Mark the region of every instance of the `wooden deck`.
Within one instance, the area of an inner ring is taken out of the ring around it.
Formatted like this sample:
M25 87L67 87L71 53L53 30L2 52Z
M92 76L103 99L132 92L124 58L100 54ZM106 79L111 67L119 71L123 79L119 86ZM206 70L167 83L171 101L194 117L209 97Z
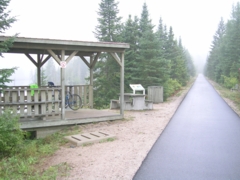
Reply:
M105 109L107 110L87 109L81 109L77 111L69 110L67 108L65 116L65 120L61 120L61 118L57 117L52 117L50 116L43 120L42 119L36 120L38 119L26 120L22 120L20 119L22 129L29 129L42 128L46 128L60 126L66 126L80 124L87 123L104 121L111 120L116 120L123 119L123 118L122 114L121 116L119 110L113 110Z

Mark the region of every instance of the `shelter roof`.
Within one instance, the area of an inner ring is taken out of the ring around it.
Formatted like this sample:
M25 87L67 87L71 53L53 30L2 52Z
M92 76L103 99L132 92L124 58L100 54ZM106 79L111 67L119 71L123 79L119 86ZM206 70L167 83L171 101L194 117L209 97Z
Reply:
M50 39L36 38L20 37L16 37L14 41L13 45L8 52L9 53L18 53L39 54L48 54L48 49L54 50L53 51L57 54L61 54L61 50L65 50L65 55L69 55L74 51L78 51L77 55L81 55L85 56L90 55L94 53L101 52L113 52L117 53L120 52L124 52L125 50L126 49L130 47L130 45L126 43L112 42L96 42L84 41L68 40ZM0 43L6 40L11 37L9 36L0 36Z

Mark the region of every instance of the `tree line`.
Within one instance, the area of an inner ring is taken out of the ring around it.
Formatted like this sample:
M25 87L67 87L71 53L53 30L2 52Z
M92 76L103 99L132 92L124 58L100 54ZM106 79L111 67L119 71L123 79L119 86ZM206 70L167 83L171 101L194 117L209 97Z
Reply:
M228 88L233 88L237 84L239 84L240 76L239 77L240 69L240 30L239 32L240 26L240 3L238 2L232 6L232 10L230 19L225 23L222 17L219 23L218 27L214 35L210 51L207 60L204 71L205 75L212 80L221 84Z
M141 15L140 17L129 15L128 19L124 22L122 22L122 17L118 16L118 3L114 0L100 0L98 12L98 23L96 26L94 33L95 37L100 41L113 42L122 42L130 44L130 48L125 50L125 77L124 92L131 92L129 84L142 84L147 91L148 86L163 86L164 90L164 101L188 82L191 76L195 76L195 68L190 54L187 49L183 47L181 37L177 41L174 36L173 28L164 24L162 19L160 16L158 26L153 25L149 16L149 12L146 3L143 3ZM94 107L101 107L109 105L111 99L117 98L120 90L120 69L118 63L114 60L112 56L103 52L94 69ZM87 76L89 75L88 69L79 57L76 57L68 63L66 70L66 75L68 80L67 84L71 85L80 84L85 84L88 80ZM53 81L56 85L60 85L60 69L54 65L53 60L49 60L42 68L42 72L41 77L42 85L46 85L47 81ZM36 84L36 78L31 81ZM0 49L3 53L5 51Z
M181 37L177 40L175 39L173 29L170 25L169 29L163 22L161 16L157 28L153 25L149 17L149 13L146 2L143 4L140 18L136 16L129 16L126 22L122 23L122 17L119 17L118 3L114 0L101 0L98 11L98 24L95 28L94 35L100 41L130 43L130 48L125 50L125 92L130 92L131 90L128 84L142 84L147 91L148 86L163 86L164 90L164 98L165 100L189 81L190 77L195 75L195 68L190 54L187 49L183 47ZM119 82L120 76L118 65L109 54L102 54L94 70L94 102L95 107L99 107L109 104L110 100L118 97L120 86Z

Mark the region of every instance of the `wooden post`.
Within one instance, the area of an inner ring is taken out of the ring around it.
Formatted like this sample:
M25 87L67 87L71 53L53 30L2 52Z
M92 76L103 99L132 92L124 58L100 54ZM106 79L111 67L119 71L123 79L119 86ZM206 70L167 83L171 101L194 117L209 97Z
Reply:
M40 54L37 54L37 81L38 87L41 87L41 63Z
M122 116L123 118L124 116L124 107L123 109L124 103L124 53L125 52L121 53L121 63L120 72L121 76L120 81L120 113Z
M93 66L90 66L90 80L89 95L89 104L92 109L93 107ZM93 62L93 56L90 56L90 64L94 63Z
M61 84L62 92L61 90L62 103L61 105L62 115L61 119L64 120L65 120L65 68L61 68ZM65 61L65 51L63 50L61 50L61 61Z

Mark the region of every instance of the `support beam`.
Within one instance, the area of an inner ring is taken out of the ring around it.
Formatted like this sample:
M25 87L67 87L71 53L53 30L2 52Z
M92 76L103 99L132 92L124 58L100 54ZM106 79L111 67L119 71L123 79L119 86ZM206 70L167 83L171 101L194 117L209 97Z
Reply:
M90 93L89 91L90 95L90 107L93 108L93 88L92 88L89 89ZM93 87L93 67L90 67L90 85ZM92 64L93 60L94 57L92 56L90 56L90 64Z
M38 58L39 58L41 62L40 64L41 68L51 57L51 55L49 55L43 60L44 53L43 55L42 53L40 57L40 53ZM36 63L36 60L33 59L32 56L27 53L24 53L33 64L37 67L39 65L37 61Z
M40 88L41 86L41 63L42 57L41 59L40 54L37 54L37 83Z
M41 67L50 59L51 55L48 55L43 61L44 54L37 54L37 60L34 60L32 56L30 54L26 53L24 53L28 58L37 68L37 83L40 88L41 84Z
M121 61L118 55L116 54L118 53L110 53L112 56L117 62L121 67L122 65Z
M55 59L58 64L60 64L60 60L61 61L59 57L50 49L47 49L48 53Z
M96 56L95 55L94 60L90 65L90 66L92 69L95 65L98 59L101 54L101 52L98 52Z
M91 69L90 66L91 62L92 64L91 59L89 64L88 62L85 58L84 56L80 55L79 57L83 60L86 65ZM92 57L91 55L90 57Z
M37 67L37 63L28 53L24 53L33 64Z
M75 51L66 59L66 63L68 63L78 52L79 51Z
M49 55L41 62L41 66L43 66L51 57L51 55Z
M124 103L124 53L121 53L121 64L122 64L120 68L120 72L121 76L120 81L120 113L122 116L123 118L124 116L124 109L123 105Z
M65 120L65 68L61 68L61 86L62 90L61 92L62 102L61 106L62 114L62 120ZM63 49L61 52L61 61L65 61L65 52Z

